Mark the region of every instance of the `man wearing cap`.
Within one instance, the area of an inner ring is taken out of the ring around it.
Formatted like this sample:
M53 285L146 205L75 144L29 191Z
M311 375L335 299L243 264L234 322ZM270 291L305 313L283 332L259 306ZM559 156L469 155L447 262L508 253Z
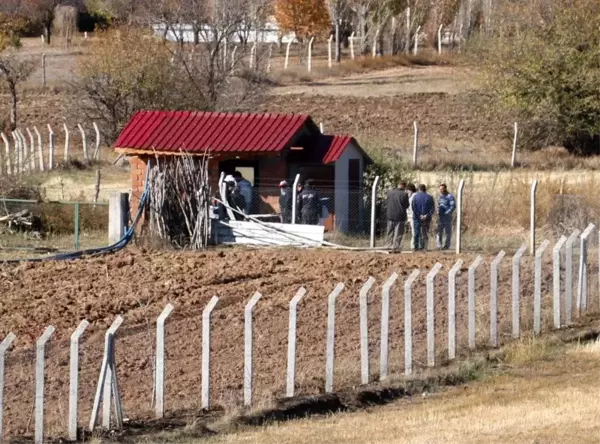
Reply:
M292 217L292 206L293 200L292 191L287 181L284 180L279 183L280 194L279 203L282 223L287 224L291 223Z

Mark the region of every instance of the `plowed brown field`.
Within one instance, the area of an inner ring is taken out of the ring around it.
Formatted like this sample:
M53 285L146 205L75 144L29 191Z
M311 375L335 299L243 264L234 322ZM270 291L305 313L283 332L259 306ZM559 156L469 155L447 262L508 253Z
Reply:
M151 417L155 330L155 319L169 301L175 306L166 330L166 410L168 416L181 416L198 409L200 400L201 312L213 294L221 297L212 320L212 398L215 407L228 408L241 402L243 375L243 307L255 290L264 294L255 309L255 401L260 404L284 395L289 301L301 285L309 291L299 306L297 364L299 392L303 394L320 393L324 386L327 296L339 281L347 286L337 301L335 390L359 385L359 318L358 295L361 285L371 276L378 280L370 295L369 327L372 374L378 370L380 322L381 286L394 270L401 276L391 292L390 373L402 373L403 364L404 322L403 282L406 276L416 267L422 271L413 291L414 358L416 367L423 366L426 356L425 274L439 260L444 266L436 281L436 352L440 363L446 358L447 330L447 273L456 259L455 255L433 253L392 255L321 250L265 250L227 249L200 253L158 252L129 249L116 255L69 262L53 262L4 267L0 274L0 338L12 330L17 336L15 349L9 353L6 375L5 430L10 436L31 434L34 393L34 341L47 325L55 325L56 332L48 347L46 414L49 433L54 436L65 436L68 401L68 338L81 319L88 319L92 324L83 337L81 348L80 422L88 422L102 355L104 331L118 313L126 319L117 336L118 375L123 394L125 415L133 420ZM489 327L489 256L477 272L477 341L482 346L487 344ZM510 261L506 258L500 274L499 316L501 340L506 340L510 333ZM475 257L464 256L465 264L457 282L457 323L459 351L466 351L466 268ZM530 259L524 259L521 275L521 320L523 329L531 329L533 283ZM544 327L549 324L551 269L546 266L543 289Z

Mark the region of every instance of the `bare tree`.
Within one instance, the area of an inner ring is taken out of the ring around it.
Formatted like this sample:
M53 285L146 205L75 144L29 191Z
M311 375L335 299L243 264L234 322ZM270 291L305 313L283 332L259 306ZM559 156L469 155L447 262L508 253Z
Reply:
M336 46L335 59L338 64L341 60L341 41L340 28L348 6L348 0L327 0L328 7L331 20L335 30L335 36Z
M34 70L35 64L30 60L21 58L17 55L16 51L11 49L0 53L0 79L8 91L11 99L10 108L10 127L12 131L17 127L18 109L18 86L30 77Z

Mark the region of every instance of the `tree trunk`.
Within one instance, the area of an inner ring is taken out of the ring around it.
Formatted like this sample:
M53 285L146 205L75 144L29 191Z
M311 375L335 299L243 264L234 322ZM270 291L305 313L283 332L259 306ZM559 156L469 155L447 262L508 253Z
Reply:
M18 99L17 95L16 86L13 82L9 82L9 90L11 98L10 122L11 131L14 131L17 127L17 109Z
M361 7L359 13L359 25L360 47L360 53L364 55L368 52L366 37L366 17L367 13L366 8Z
M336 49L336 55L335 53L336 58L336 62L339 63L341 62L341 49L340 28L340 20L336 18L335 25L335 29Z

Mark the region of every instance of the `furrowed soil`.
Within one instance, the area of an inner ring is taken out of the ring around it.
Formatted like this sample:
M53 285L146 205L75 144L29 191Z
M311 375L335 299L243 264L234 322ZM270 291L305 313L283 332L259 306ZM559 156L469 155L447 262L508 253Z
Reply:
M117 366L126 417L136 420L151 419L156 318L169 301L176 307L166 327L166 416L187 419L199 412L201 369L201 312L213 295L221 297L212 317L212 359L211 392L214 409L230 409L241 404L243 377L243 341L244 305L257 290L263 294L254 311L255 384L254 402L263 406L284 395L289 301L302 285L309 291L298 307L297 383L299 394L320 394L324 388L327 296L339 281L346 285L336 304L336 350L335 389L352 388L360 383L359 360L359 290L370 275L377 279L369 297L369 338L373 379L378 367L382 283L395 271L400 275L391 293L390 354L390 373L402 374L404 362L404 279L415 267L422 271L414 286L412 303L413 317L414 364L419 369L426 361L425 275L438 260L444 266L435 281L436 357L441 364L446 360L447 328L447 273L457 257L438 253L392 255L324 250L253 250L237 248L196 253L147 251L131 248L114 255L69 262L50 262L3 267L0 274L0 338L12 330L17 336L14 350L9 352L6 371L5 432L12 437L32 434L34 391L34 342L48 324L57 328L46 350L46 421L50 437L66 436L68 388L69 336L83 318L92 323L82 337L80 365L80 424L88 423L101 362L105 330L119 313L126 319L117 336ZM489 343L489 266L483 265L477 270L477 341L482 347ZM458 351L466 351L467 325L466 268L475 258L467 255L457 281L457 313ZM505 343L510 338L510 261L505 260L500 272L499 315L500 340ZM521 329L532 330L533 264L525 257L521 270ZM551 318L551 266L544 267L542 301L543 326L547 331ZM487 265L493 258L485 257Z

